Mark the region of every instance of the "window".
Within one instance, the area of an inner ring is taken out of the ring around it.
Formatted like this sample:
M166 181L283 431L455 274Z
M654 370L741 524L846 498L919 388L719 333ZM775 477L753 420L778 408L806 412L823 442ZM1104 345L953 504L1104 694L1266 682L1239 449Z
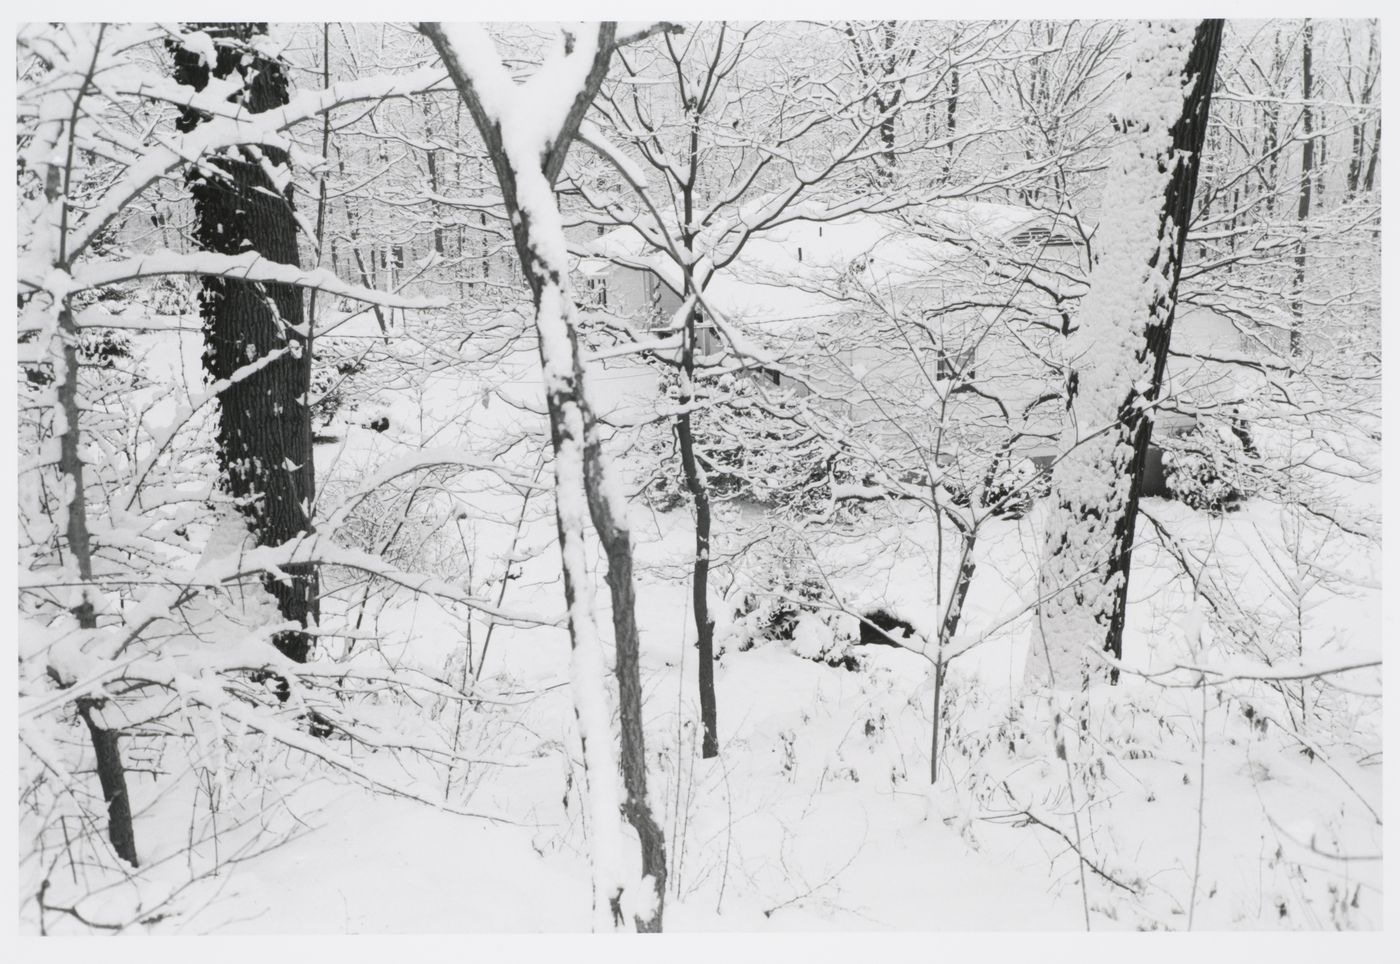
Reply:
M1025 247L1047 243L1051 238L1051 232L1049 228L1043 225L1033 225L1012 236L1010 240L1012 244L1018 247Z
M585 287L586 295L582 302L584 306L599 309L606 308L608 304L607 287L607 281L605 277L587 277Z
M775 385L781 385L781 373L777 370L765 367L761 367L759 370L764 377Z
M975 378L975 370L973 366L975 361L975 347L970 347L963 350L948 348L941 348L937 350L937 363L936 378L940 380L960 379L969 380Z

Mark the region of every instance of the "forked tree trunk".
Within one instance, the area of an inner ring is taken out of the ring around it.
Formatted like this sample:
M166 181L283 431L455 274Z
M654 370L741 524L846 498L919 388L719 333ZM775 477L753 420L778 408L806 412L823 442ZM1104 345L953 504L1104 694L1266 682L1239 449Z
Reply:
M625 847L612 813L597 803L614 799L608 785L617 777L607 743L607 720L598 681L577 678L601 669L602 656L594 625L591 581L584 563L586 510L606 554L615 646L615 674L619 689L620 759L625 796L620 808L639 838L642 876L650 879L652 893L642 895L633 921L638 931L661 931L667 870L664 837L653 816L648 798L630 531L607 469L598 423L589 403L563 246L563 230L552 191L584 114L605 77L615 39L615 23L600 26L590 65L557 132L552 130L540 156L522 156L509 124L530 122L525 118L499 114L501 91L487 91L489 109L465 64L440 24L424 23L418 28L432 41L483 138L501 189L517 253L532 295L555 461L556 510L564 588L575 660L575 705L580 725L589 793L593 795L595 880L619 889L597 895L608 901L616 924L622 921L623 886L631 871L621 866L600 867L626 858L607 849ZM497 61L493 75L496 84L513 83ZM577 57L574 36L564 55ZM605 834L609 843L600 847L597 839Z
M688 313L685 325L682 359L682 385L679 402L683 410L677 419L676 430L686 484L695 508L694 554L692 576L692 606L697 635L698 659L698 687L702 725L702 757L708 759L718 755L717 710L714 680L714 620L708 604L708 580L710 568L712 517L708 485L696 454L692 416L689 407L692 401L695 372L694 359L700 308L694 308Z
M251 283L231 278L205 276L200 296L205 338L204 365L211 380L229 379L238 369L281 349L285 354L220 393L219 459L229 493L236 499L258 546L277 546L313 529L309 510L316 494L309 405L312 347L300 290L292 285ZM202 250L233 255L254 251L273 262L300 265L290 179L283 190L274 183L271 172L288 167L289 157L281 147L243 147L207 161L218 174L192 171L189 178L196 208L195 238ZM266 30L265 24L225 23L201 25L215 39L217 62L209 66L200 55L172 43L176 80L202 91L213 79L242 81L233 98L253 115L288 103L288 82L280 64L254 53L248 43ZM318 617L318 577L313 565L284 565L287 582L269 576L263 580L285 618L306 627ZM306 662L313 638L305 631L280 632L273 642L284 655L297 662ZM187 132L207 118L195 110L185 110L176 125Z
M1121 659L1133 539L1152 425L1147 411L1160 399L1176 304L1176 293L1194 199L1223 24L1220 20L1201 21L1184 53L1174 28L1157 24L1132 65L1118 122L1122 139L1111 159L1108 196L1117 198L1121 209L1108 213L1100 229L1103 254L1090 277L1090 292L1080 309L1080 328L1071 341L1071 354L1082 346L1088 350L1068 387L1075 418L1067 422L1067 452L1055 470L1042 573L1044 658L1030 660L1030 673L1065 688L1100 675L1085 648L1093 646ZM1186 80L1183 107L1163 139L1159 119L1137 109L1157 92L1141 86L1174 84ZM1150 193L1159 184L1162 194L1154 215ZM1156 224L1136 223L1143 217L1155 217Z

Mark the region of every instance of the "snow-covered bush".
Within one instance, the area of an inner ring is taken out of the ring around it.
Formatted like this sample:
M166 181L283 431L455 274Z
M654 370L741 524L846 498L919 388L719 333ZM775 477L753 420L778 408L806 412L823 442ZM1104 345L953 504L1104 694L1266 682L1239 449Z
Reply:
M90 369L113 369L119 359L130 359L132 351L131 337L121 329L99 328L83 331L79 339L78 356L80 365ZM26 378L32 385L43 386L51 384L52 376L49 364L24 364L22 367ZM34 338L21 336L20 344L32 344Z
M1218 514L1236 509L1243 500L1253 493L1248 465L1251 456L1240 439L1234 433L1206 425L1164 440L1162 446L1166 490L1170 497L1177 499L1194 509Z
M198 286L192 284L188 278L177 275L166 275L152 280L149 284L140 286L136 299L154 314L160 316L191 316L199 313Z
M312 417L319 420L327 426L350 400L349 409L356 408L356 376L365 373L366 363L352 343L344 339L331 337L314 340L313 363L311 381Z
M857 621L836 607L829 588L791 534L775 534L757 547L745 566L751 577L745 581L746 588L737 591L731 599L729 613L717 630L716 651L730 650L745 651L765 642L778 642L802 658L855 669L855 661L849 649L858 639Z
M1021 519L1035 502L1049 492L1049 476L1041 472L1030 459L1022 459L1012 463L1000 459L995 466L990 480L984 479L983 484L977 487L979 507L990 510L992 515L1012 519ZM943 485L949 489L953 504L963 507L971 505L972 497L967 488L946 477Z
M762 397L751 373L727 373L706 384L700 396L704 405L691 416L697 452L713 501L742 500L795 511L806 511L829 500L830 481L841 472L832 447L794 417L788 417ZM670 509L689 500L670 422L664 420L651 429L647 446L660 465L650 490L660 509ZM658 382L663 407L679 404L679 378L672 370L664 370Z

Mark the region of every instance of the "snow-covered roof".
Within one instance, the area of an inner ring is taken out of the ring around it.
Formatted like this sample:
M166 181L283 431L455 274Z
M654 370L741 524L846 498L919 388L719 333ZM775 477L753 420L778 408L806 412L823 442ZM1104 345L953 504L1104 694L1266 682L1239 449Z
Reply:
M750 239L737 259L709 280L704 298L732 322L773 327L830 316L839 306L842 293L853 285L875 291L948 283L951 267L976 260L968 253L971 245L1020 243L1012 239L1041 227L1050 238L1066 238L1043 212L997 203L950 200L929 207L923 215L927 233L915 233L895 218L864 212L829 221L797 220L766 230ZM617 263L652 272L678 293L683 287L682 273L669 257L654 250L636 230L621 227L588 243L579 267L582 274L592 277L607 275Z

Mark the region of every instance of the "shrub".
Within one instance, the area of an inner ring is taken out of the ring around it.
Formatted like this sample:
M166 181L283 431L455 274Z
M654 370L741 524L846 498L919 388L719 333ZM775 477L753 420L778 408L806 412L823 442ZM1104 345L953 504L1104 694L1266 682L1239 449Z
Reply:
M1049 492L1049 475L1041 474L1030 459L1022 459L1014 463L998 463L999 470L993 477L990 483L982 487L978 502L981 507L990 509L992 515L1012 519L1020 519L1037 500ZM966 508L972 500L967 488L954 482L945 481L944 486L950 490L952 503Z
M1199 427L1164 441L1163 448L1164 479L1168 497L1176 499L1195 509L1216 514L1235 510L1252 491L1248 480L1247 463L1252 457L1235 434L1227 431Z
M350 343L340 339L324 338L316 340L313 349L313 367L311 379L312 417L321 419L323 424L329 424L345 404L347 389L353 387L354 378L365 370L366 365Z

